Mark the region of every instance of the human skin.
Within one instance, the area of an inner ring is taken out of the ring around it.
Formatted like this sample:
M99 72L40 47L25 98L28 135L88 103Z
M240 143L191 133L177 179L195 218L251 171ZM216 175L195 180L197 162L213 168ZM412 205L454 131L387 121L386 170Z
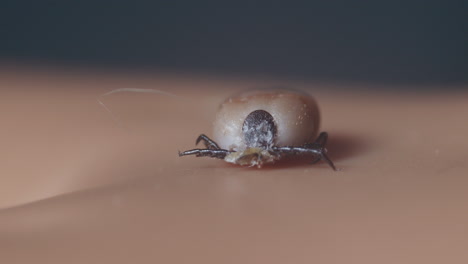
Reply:
M229 95L249 87L276 85L279 80L228 79L168 74L115 74L92 72L26 69L10 71L3 68L0 74L0 117L2 121L0 143L0 257L8 263L467 263L468 229L468 135L468 93L462 91L421 93L396 92L375 92L371 88L355 90L310 83L280 82L312 93L318 102L321 114L321 130L329 133L328 154L340 171L334 171L323 162L311 165L305 160L290 160L260 169L240 167L215 159L177 156L177 150L192 149L199 134L213 135L212 124L218 105ZM120 93L104 97L98 96L110 90L124 87L153 88L173 93L177 96ZM96 100L101 99L117 118L117 123Z

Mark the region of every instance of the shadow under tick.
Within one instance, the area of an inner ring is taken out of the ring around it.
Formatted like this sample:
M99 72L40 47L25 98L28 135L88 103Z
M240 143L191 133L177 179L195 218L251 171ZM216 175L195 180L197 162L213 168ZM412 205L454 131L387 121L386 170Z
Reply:
M366 152L371 148L371 144L370 140L366 139L364 135L357 135L343 134L335 133L331 132L326 146L328 155L332 161L337 162L349 158L359 156Z

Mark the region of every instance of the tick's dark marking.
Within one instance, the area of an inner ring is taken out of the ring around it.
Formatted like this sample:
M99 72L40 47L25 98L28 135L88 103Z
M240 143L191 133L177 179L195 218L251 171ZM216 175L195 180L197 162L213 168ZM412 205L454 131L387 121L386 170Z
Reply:
M248 147L268 148L273 146L277 135L277 128L272 115L266 111L262 110L257 110L252 112L245 118L242 129L245 142Z

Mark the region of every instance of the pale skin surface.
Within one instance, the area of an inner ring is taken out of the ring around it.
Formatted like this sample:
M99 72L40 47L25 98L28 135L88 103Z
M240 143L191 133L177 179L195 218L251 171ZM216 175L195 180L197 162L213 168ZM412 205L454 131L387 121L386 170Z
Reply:
M467 92L427 94L361 92L357 93L326 91L327 85L286 82L281 83L312 90L322 113L321 131L329 132L329 156L342 171L335 172L325 164L285 163L260 169L243 168L214 159L178 156L176 151L194 148L194 142L200 133L212 135L211 126L218 104L229 95L244 88L274 84L278 81L226 79L171 75L80 74L62 71L8 70L0 70L0 118L2 122L0 136L0 255L3 263L468 263L468 255L468 96ZM162 95L117 94L102 99L126 127L120 127L96 101L97 96L113 89L126 87L153 88L178 94L178 99Z

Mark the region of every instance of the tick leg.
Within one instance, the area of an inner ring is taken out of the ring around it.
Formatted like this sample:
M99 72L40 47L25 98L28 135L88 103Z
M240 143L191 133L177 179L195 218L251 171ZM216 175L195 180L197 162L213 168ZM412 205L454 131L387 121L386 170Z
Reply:
M220 148L217 144L217 143L210 139L210 138L203 134L202 134L197 138L196 142L196 146L200 141L204 141L203 142L207 149L211 149L215 150L216 149L220 149Z
M325 151L321 153L320 158L320 159L325 161L333 170L337 171L337 169L333 163L330 159L326 154L326 149L324 149Z
M328 139L328 133L326 132L321 132L316 140L311 144L307 144L305 145L309 151L316 154L317 155L317 159L324 160L332 169L336 171L337 170L335 166L328 156L326 155L327 151L325 147L326 144ZM318 161L313 161L316 162Z
M188 150L183 152L179 152L179 156L194 155L197 157L209 157L221 159L224 159L231 151L226 150L219 147L216 142L215 142L205 135L203 134L202 134L197 138L196 143L197 145L200 141L204 141L203 142L206 147L206 149L198 149Z
M314 142L313 144L315 144L319 145L323 147L326 145L328 138L328 133L326 132L321 132L318 137Z
M315 158L312 163L316 163L320 160L324 160L333 170L337 170L333 163L326 154L327 150L325 147L328 138L328 134L326 132L322 132L319 136L313 143L305 144L304 146L296 147L292 146L278 147L273 147L272 149L276 155L297 154L314 154Z
M183 152L179 152L179 156L194 155L196 155L196 157L210 157L214 158L223 159L230 153L230 151L222 149L195 149L191 150L188 150Z

